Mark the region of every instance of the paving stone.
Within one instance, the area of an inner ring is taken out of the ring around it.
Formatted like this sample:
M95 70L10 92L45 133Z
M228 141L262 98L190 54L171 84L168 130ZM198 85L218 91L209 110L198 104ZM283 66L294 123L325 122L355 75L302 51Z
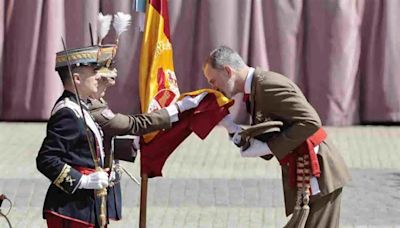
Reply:
M242 158L235 147L227 140L225 130L217 128L203 141L193 134L168 158L163 171L163 177L149 179L148 193L147 222L148 227L281 227L287 222L284 212L280 167L274 159L268 162L257 158ZM341 227L400 227L400 194L400 127L387 127L358 126L354 127L327 127L327 132L351 169L353 180L344 190L341 217ZM0 127L0 192L5 194L14 202L14 206L8 216L15 227L47 227L41 216L44 197L50 182L36 170L35 159L45 133L45 123L2 123ZM122 182L124 208L122 221L112 221L109 227L138 227L140 187L131 181L124 174ZM139 177L139 163L122 163L134 176ZM4 219L0 218L0 227L7 227ZM8 206L5 201L2 209Z

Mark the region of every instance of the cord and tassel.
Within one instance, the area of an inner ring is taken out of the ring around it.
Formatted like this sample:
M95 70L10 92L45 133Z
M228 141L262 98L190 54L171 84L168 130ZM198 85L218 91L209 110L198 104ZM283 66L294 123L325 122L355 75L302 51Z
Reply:
M310 212L309 202L310 200L310 184L311 174L310 159L308 154L298 156L296 166L297 164L297 185L296 183L297 190L297 194L295 207L292 216L288 222L284 227L287 228L304 228L306 224L307 219Z

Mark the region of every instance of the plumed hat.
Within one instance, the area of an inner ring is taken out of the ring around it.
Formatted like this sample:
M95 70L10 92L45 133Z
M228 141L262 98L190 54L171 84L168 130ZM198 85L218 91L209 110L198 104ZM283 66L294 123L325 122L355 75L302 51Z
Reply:
M131 15L118 12L114 17L113 26L116 31L117 36L116 40L116 44L110 44L102 45L102 41L109 31L112 19L113 19L111 15L104 15L99 12L97 23L97 30L98 44L86 47L72 49L61 51L56 54L56 60L55 69L58 70L68 66L70 62L71 67L88 66L94 66L100 75L106 77L116 77L116 70L113 65L114 59L117 52L119 37L124 31L126 31L131 21Z

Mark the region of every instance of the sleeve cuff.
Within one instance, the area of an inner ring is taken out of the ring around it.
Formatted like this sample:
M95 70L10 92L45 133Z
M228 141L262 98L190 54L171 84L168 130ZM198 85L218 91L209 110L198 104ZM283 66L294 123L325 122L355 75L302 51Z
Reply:
M179 115L179 112L176 106L177 105L171 104L173 105L170 105L165 108L168 113L171 122L175 122L179 120L178 113Z
M81 174L70 166L66 164L65 164L63 168L58 176L53 182L55 185L65 192L69 194L73 194L76 190L78 188L81 177L82 174Z

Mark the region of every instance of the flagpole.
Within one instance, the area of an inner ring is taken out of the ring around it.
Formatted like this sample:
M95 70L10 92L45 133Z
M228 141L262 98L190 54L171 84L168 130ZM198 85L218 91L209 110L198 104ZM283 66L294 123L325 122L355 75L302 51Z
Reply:
M148 181L148 177L147 173L142 173L141 176L141 186L140 205L139 226L139 228L146 228L146 221L147 203L147 197Z
M170 42L169 25L168 17L164 18L165 15L168 15L168 0L158 0L154 1L146 0L136 0L136 10L145 13L145 25L140 58L139 77L139 92L142 112L149 111L149 102L155 97L156 93L151 89L155 85L159 85L157 81L152 80L152 78L157 78L157 73L160 66L163 71L168 70L174 71L173 63L172 46ZM148 174L149 173L141 172L141 188L139 220L139 228L146 228L147 204ZM171 49L162 50L160 54L162 58L155 52L157 44L163 43L161 37L168 41L165 44ZM158 133L154 134L150 133L145 141L148 142ZM149 38L149 34L158 34L150 39ZM175 86L171 86L167 89L175 88ZM163 104L162 103L161 108L167 105ZM159 87L157 86L157 92L159 91ZM164 81L168 81L166 77ZM165 24L161 24L162 21ZM163 27L165 29L159 29Z
M140 201L139 222L139 228L146 228L147 214L147 199L148 179L148 174L143 172L141 172L141 188ZM149 5L148 3L147 5L147 0L136 0L135 2L135 6L136 12L141 12L140 15L143 14L147 17L147 13ZM144 21L146 20L143 20L143 24L140 27L140 29L143 33L144 29ZM139 71L139 86L140 84L140 69ZM140 96L144 96L141 93Z

